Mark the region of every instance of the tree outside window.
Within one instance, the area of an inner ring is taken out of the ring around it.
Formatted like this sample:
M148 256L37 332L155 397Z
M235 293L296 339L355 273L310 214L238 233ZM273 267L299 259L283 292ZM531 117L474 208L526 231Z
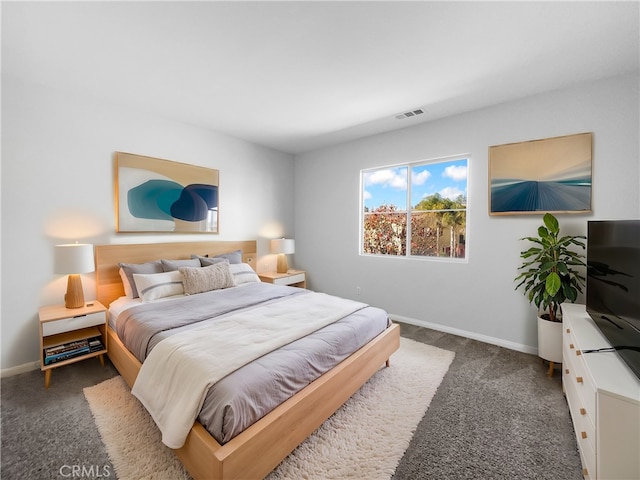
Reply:
M456 158L443 161L424 162L366 170L362 171L362 254L427 257L466 258L466 227L468 158Z

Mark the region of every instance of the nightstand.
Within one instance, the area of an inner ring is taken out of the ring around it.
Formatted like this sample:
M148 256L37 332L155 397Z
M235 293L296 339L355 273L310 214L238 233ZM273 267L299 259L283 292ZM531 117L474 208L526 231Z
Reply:
M302 288L306 288L306 273L305 271L289 269L287 273L267 272L258 273L259 277L263 282L281 285L287 285Z
M49 387L52 369L97 356L104 367L104 355L107 351L107 322L106 307L97 301L92 301L79 308L68 309L63 305L56 305L43 307L39 309L40 356L41 370L45 372L45 388Z

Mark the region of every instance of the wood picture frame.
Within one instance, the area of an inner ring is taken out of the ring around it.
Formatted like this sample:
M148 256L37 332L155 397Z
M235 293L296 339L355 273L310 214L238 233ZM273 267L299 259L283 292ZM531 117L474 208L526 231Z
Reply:
M489 147L489 215L504 215L553 213L591 213L592 161L592 133L577 134Z
M115 152L115 207L117 232L218 233L219 209L219 170L156 158L121 152Z

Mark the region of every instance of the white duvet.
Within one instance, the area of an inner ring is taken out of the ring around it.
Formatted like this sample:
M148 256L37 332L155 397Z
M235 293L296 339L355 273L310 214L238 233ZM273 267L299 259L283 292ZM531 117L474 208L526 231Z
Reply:
M365 307L365 304L320 293L307 292L228 315L213 322L206 322L187 331L170 336L156 345L143 364L133 387L132 392L148 410L161 431L163 444L175 449L182 447L200 411L209 387L222 378L248 363L278 348L313 332Z

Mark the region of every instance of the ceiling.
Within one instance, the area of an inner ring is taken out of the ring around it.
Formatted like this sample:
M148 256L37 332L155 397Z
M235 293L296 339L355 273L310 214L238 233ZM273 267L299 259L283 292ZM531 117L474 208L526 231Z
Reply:
M220 132L286 152L299 153L472 110L580 82L639 71L639 2L317 2L6 2L2 2L2 72L19 79L97 97L105 101ZM425 114L399 120L395 115L421 106Z

